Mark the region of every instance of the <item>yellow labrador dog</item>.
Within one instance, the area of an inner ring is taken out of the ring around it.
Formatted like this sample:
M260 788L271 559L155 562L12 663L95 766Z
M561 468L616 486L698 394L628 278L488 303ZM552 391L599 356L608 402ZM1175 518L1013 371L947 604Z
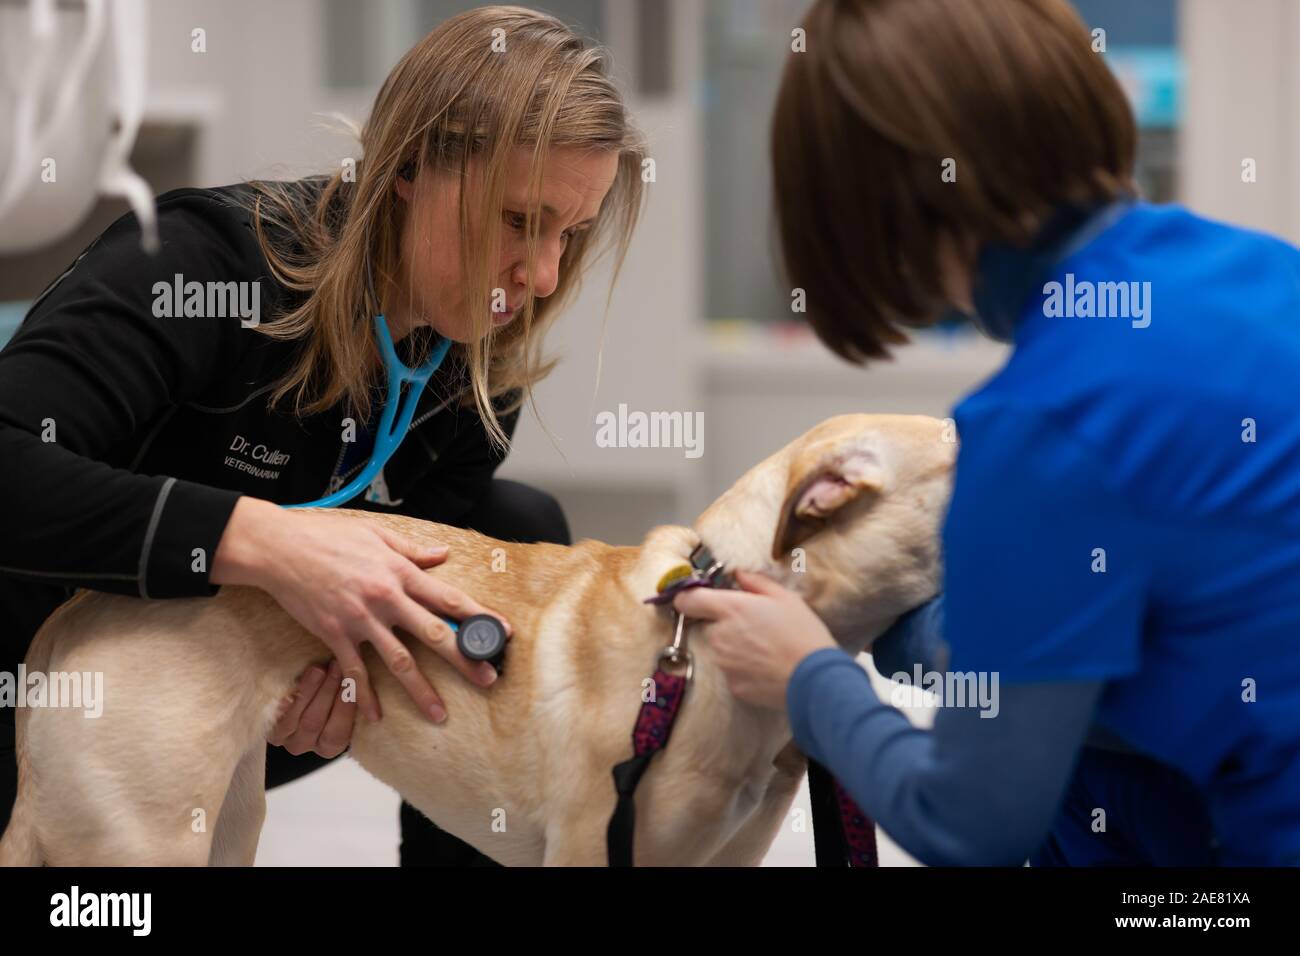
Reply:
M656 526L638 547L616 547L586 539L571 547L503 543L472 532L404 517L338 511L339 520L374 520L423 544L449 545L449 560L430 570L507 616L514 628L503 676L489 689L471 685L423 643L404 637L417 662L444 697L450 717L439 726L424 717L369 647L367 663L385 716L378 723L356 722L350 756L444 828L505 865L605 865L607 826L616 801L611 769L629 757L644 684L672 635L672 609L644 604L665 572L684 563L702 541L729 570L761 571L801 594L847 650L860 652L902 612L935 594L941 573L938 534L957 446L940 421L921 416L851 415L828 419L748 472L690 526ZM0 849L4 865L252 865L264 817L265 738L279 703L305 668L330 657L325 647L258 588L225 587L214 597L150 601L82 591L50 617L36 637L25 663L29 672L103 672L104 707L98 720L70 708L27 708L17 711L18 798ZM637 793L635 848L637 865L758 865L792 803L807 762L794 747L785 715L735 700L710 654L705 628L688 629L695 671L667 748L655 757Z

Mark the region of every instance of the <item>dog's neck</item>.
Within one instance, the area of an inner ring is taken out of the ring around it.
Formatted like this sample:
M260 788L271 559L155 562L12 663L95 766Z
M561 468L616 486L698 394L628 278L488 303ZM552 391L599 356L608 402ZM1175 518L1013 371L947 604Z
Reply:
M774 757L791 739L785 712L751 704L734 696L716 662L699 621L685 632L685 647L694 657L694 678L684 706L684 719L692 719L717 739L720 730L728 742L720 750L729 766L713 766L729 775L746 776L757 769L759 776L769 773ZM641 555L629 584L643 600L655 594L657 584L667 572L686 564L705 571L702 547L729 572L734 570L714 548L713 541L705 542L694 528L682 526L658 526L648 534L641 548ZM670 605L654 608L658 622L655 632L665 646L673 641L675 614ZM741 564L738 569L771 572L770 567Z
M806 573L799 573L783 563L774 561L770 553L770 535L753 529L765 523L756 516L753 522L729 522L717 520L723 516L715 508L703 514L694 527L676 526L660 526L650 531L643 543L638 579L643 599L654 595L657 583L673 568L692 564L692 556L704 549L721 564L727 585L737 570L761 573L798 594L817 612L817 589ZM865 649L875 637L884 630L896 615L887 611L877 617L867 612L854 621L834 622L819 614L837 642L846 652L855 655Z

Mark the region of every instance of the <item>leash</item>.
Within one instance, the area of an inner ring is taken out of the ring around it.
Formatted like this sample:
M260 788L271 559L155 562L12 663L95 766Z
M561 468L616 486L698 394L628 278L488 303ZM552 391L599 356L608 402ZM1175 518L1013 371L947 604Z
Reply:
M642 704L632 731L633 757L613 767L613 778L618 799L607 830L607 860L610 867L634 866L635 791L654 755L666 747L693 673L693 658L685 646L686 616L675 611L674 640L661 651L652 679L653 697ZM821 765L809 759L808 773L813 813L815 859L818 867L847 866L876 867L878 860L874 822L860 810L849 795ZM702 543L691 552L690 562L670 569L658 582L657 594L644 602L659 606L671 604L677 593L696 587L735 588L734 579ZM667 668L685 665L685 673L674 673Z
M808 774L813 820L815 861L817 867L875 867L879 865L874 821L865 815L836 779L818 762L808 759Z
M613 772L618 801L607 830L608 865L612 867L629 867L634 865L633 848L635 824L635 791L654 754L666 746L692 672L688 655L686 674L675 675L658 666L652 676L654 693L651 701L643 703L633 730L634 757L615 766ZM678 635L685 618L678 615ZM671 648L661 653L662 662Z

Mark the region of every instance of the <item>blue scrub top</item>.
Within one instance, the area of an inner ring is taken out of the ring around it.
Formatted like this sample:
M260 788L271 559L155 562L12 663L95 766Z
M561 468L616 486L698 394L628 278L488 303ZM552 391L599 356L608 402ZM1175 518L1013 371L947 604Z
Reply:
M964 821L954 788L974 786L961 754L984 747L1024 780L1036 779L1026 755L1068 723L1072 750L1087 719L1187 777L1203 796L1225 864L1300 861L1300 335L1300 252L1276 238L1206 220L1178 207L1125 203L1057 222L1027 251L993 246L981 256L976 284L978 320L992 336L1015 343L1008 364L954 410L961 446L944 535L946 621L951 671L997 671L1007 700L1024 687L1015 720L965 720L941 712L931 741L890 720L857 686L836 696L835 687L855 680L826 650L803 661L786 695L797 740L836 772L858 778L850 790L888 831L893 823L924 845L938 806L951 804L946 838L969 862L1002 850L965 832L997 824L979 813ZM984 802L1011 822L1028 810L988 782ZM1036 795L1039 803L1059 802L1062 784L1054 782ZM1058 714L1035 688L1061 688ZM871 748L875 766L863 766L863 748ZM1096 701L1071 689L1096 687ZM935 859L957 857L940 847Z
M1204 791L1220 842L1254 859L1300 855L1300 252L1275 238L1203 219L1181 208L1138 203L1041 277L1010 328L1005 324L1007 291L987 282L979 314L995 334L1011 333L1015 347L1007 366L954 410L961 444L951 508L945 528L947 635L953 670L999 670L1004 683L1099 678L1109 680L1093 719L1137 748L1183 772ZM1103 283L1138 283L1147 314L1109 317L1086 316L1086 291ZM1075 309L1059 309L1052 281L1075 291ZM983 264L987 274L998 275L997 253Z

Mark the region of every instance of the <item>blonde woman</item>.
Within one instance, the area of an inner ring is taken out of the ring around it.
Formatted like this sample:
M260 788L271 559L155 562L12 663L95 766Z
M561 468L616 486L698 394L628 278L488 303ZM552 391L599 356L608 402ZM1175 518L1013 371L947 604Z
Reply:
M539 354L542 336L604 237L624 253L640 208L642 146L611 79L605 55L553 18L512 6L469 11L437 27L400 61L382 86L360 137L359 159L327 177L170 192L158 200L161 253L144 255L134 217L119 219L39 298L0 358L0 522L0 652L12 673L42 621L77 587L160 598L212 595L224 583L261 587L332 650L334 662L306 673L271 736L268 786L300 775L347 749L357 708L370 720L381 718L359 651L368 641L431 721L446 717L437 693L413 667L393 628L418 636L480 686L496 678L491 665L462 658L443 620L491 611L418 571L445 560L446 549L427 552L361 523L280 506L314 501L354 480L371 454L385 383L374 317L382 314L404 364L417 367L445 339L452 346L420 398L407 436L367 492L346 506L386 510L468 527L505 539L568 541L565 518L553 498L494 476L530 387L553 368ZM403 864L487 860L403 806ZM12 710L0 707L0 831L7 821L15 789ZM355 679L356 703L339 693L344 677Z

